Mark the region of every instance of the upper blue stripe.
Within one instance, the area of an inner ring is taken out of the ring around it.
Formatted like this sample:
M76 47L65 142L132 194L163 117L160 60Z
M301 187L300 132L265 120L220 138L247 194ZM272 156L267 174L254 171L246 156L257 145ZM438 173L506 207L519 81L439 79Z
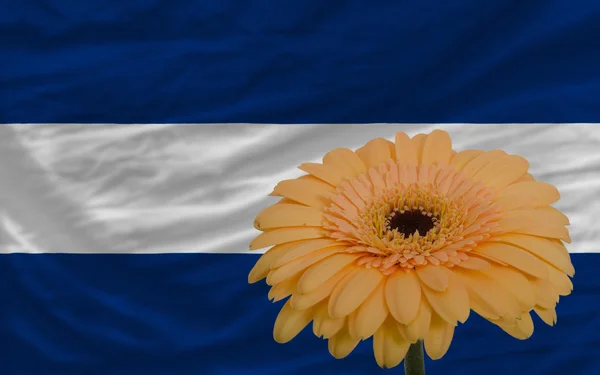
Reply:
M600 2L594 0L498 1L462 0L445 2L429 0L360 1L312 0L299 2L258 0L250 1L218 0L129 0L114 2L91 0L22 0L2 2L0 14L0 122L90 122L129 123L201 122L337 123L392 122L600 122L600 71Z

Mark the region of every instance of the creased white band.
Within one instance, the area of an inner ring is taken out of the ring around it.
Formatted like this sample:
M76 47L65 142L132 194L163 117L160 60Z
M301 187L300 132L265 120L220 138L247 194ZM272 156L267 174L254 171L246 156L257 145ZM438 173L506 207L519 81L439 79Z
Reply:
M252 226L254 215L276 200L267 196L279 180L297 177L303 173L295 168L302 162L318 161L329 150L336 147L356 148L375 137L393 138L396 131L405 131L411 135L441 127L451 133L455 149L500 149L526 157L536 178L556 185L563 196L556 206L570 217L573 242L569 247L570 252L600 252L597 218L600 211L600 125L592 124L412 124L358 124L345 125L313 124L291 125L259 124L197 124L177 125L135 124L129 125L91 124L6 124L0 127L0 252L147 253L190 252L223 253L245 253L252 238L259 233Z

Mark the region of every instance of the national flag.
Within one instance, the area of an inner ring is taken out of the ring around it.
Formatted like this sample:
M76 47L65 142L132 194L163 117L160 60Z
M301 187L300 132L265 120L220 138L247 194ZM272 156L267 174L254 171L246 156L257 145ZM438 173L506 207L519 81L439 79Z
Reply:
M289 344L279 345L272 338L273 323L282 303L269 303L265 283L249 285L246 276L260 255L248 250L248 243L258 232L251 226L254 216L275 199L267 196L279 180L300 176L299 163L317 160L333 147L355 148L376 137L391 139L398 130L412 135L438 128L450 131L456 148L500 149L526 157L536 178L556 185L563 196L557 205L571 220L569 249L576 272L573 293L558 304L558 322L553 328L537 323L532 338L520 342L474 315L458 329L447 356L438 361L426 360L427 373L458 373L597 374L600 370L597 334L600 283L596 276L600 182L600 94L598 5L594 1L529 3L460 1L444 4L437 2L305 2L296 4L256 1L246 4L224 1L125 1L117 3L24 0L1 6L0 133L0 307L0 373L13 375L129 374L348 374L383 373L374 362L370 341L363 342L349 357L335 361L308 328Z

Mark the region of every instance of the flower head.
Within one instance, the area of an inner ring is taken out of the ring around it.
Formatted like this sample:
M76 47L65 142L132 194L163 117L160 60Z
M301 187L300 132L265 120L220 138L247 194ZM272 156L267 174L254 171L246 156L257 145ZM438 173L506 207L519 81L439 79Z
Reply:
M373 351L380 367L394 367L402 361L410 344L424 339L426 353L433 359L439 359L447 352L458 322L464 323L472 310L517 339L526 339L533 334L532 310L550 326L556 322L555 306L560 297L571 293L574 270L563 242L570 242L568 217L549 205L559 200L559 192L551 185L536 181L528 172L529 164L524 158L498 150L488 151L475 150L453 151L449 135L440 129L428 134L419 134L411 139L404 133L396 133L395 142L376 137L358 150L334 149L325 155L322 163L306 163L299 167L307 175L278 183L272 194L283 198L257 215L254 226L263 232L251 242L250 249L270 248L258 261L248 277L251 284L264 278L271 287L269 298L276 301L289 297L275 321L274 337L277 342L287 343L312 321L314 334L329 340L329 351L336 358L344 358L363 340L373 337Z

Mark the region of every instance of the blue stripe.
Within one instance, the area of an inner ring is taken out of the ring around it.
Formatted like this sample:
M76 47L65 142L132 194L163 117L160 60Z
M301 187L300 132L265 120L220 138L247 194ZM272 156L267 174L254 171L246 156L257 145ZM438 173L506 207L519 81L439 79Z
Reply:
M464 0L447 2L402 0L369 2L308 0L294 4L261 0L247 2L220 0L191 0L169 1L129 0L107 5L105 1L45 0L22 0L3 3L0 18L2 68L0 72L0 122L106 122L113 123L202 122L346 123L387 122L600 122L600 48L600 2L592 0L553 0L527 2Z
M372 354L371 341L361 343L354 353L344 360L335 360L328 354L325 342L313 336L310 327L289 343L281 346L272 340L272 325L282 302L273 305L266 297L268 287L263 283L248 286L246 277L258 256L241 254L103 255L76 255L54 254L34 255L14 254L0 256L0 295L3 301L0 310L0 345L2 349L1 372L5 374L32 375L123 375L274 374L376 374L385 372L377 367ZM525 342L513 339L494 326L473 314L464 326L459 326L448 354L441 361L427 361L428 374L470 374L521 373L531 375L564 374L592 375L600 373L600 361L592 354L600 352L598 302L600 279L597 275L600 254L575 254L572 259L576 270L574 293L558 304L558 325L550 329L535 317L535 334Z

